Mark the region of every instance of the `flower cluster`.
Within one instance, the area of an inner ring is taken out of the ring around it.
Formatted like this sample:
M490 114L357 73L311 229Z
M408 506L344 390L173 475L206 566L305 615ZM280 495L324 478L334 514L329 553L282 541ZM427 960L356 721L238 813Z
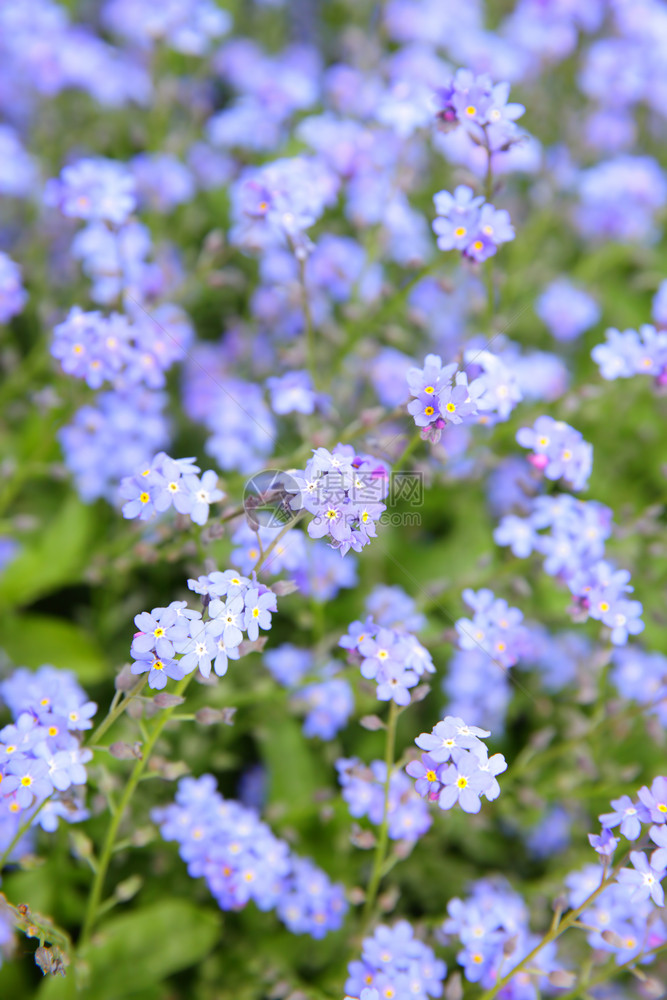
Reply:
M473 618L459 618L456 623L459 645L462 650L473 650L478 647L503 667L514 666L525 650L528 643L528 632L522 624L523 614L519 609L510 607L504 599L496 598L493 592L487 589L482 589L476 592L468 588L463 591L463 600L474 611Z
M478 813L481 807L480 795L492 801L501 793L496 776L507 769L506 761L500 753L489 757L487 748L481 739L491 735L489 731L467 725L462 719L447 715L429 734L423 733L415 739L416 745L425 752L420 759L407 764L406 772L415 779L415 789L420 796L437 803L442 810L450 810L457 802L465 813Z
M0 683L0 700L10 709L14 722L0 730L0 848L7 848L20 828L37 824L50 833L56 829L60 818L68 822L77 822L86 818L81 786L87 781L85 765L92 757L92 752L82 747L80 733L90 728L97 706L88 700L71 672L44 666L34 672L20 668ZM26 846L22 840L16 850L20 853Z
M410 689L416 686L421 675L436 671L430 654L415 636L400 629L382 627L376 624L372 617L368 616L364 622L356 621L350 625L348 631L339 641L339 646L347 650L352 660L360 665L361 675L368 680L375 680L377 684L376 696L381 701L392 701L403 706L410 703Z
M514 239L515 234L508 211L497 209L481 196L476 196L471 188L465 185L458 185L453 193L444 190L435 194L433 198L437 216L433 223L433 229L437 236L437 245L442 251L457 250L470 261L481 262L496 254L499 246Z
M537 418L533 428L526 427L520 428L516 435L517 442L523 447L531 449L529 460L532 466L550 480L554 481L562 479L573 490L582 490L586 488L592 465L593 450L591 445L583 439L581 433L562 421L544 415Z
M656 715L663 727L667 727L667 659L662 653L645 651L634 644L630 646L617 648L613 651L610 679L622 696L645 706L645 714Z
M172 506L180 514L188 515L195 524L204 525L208 519L210 505L221 501L225 495L217 486L218 476L214 471L208 470L199 478L200 468L194 464L194 458L173 459L163 452L158 452L141 472L121 479L118 494L127 501L122 507L123 518L149 520L156 514L164 513Z
M544 570L565 582L576 600L576 610L579 620L590 618L600 621L611 630L611 641L616 645L624 645L629 634L636 635L643 630L641 603L626 596L633 591L629 572L617 569L603 558L605 541L611 533L611 510L595 501L579 501L565 493L533 498L531 515L525 519L512 514L504 516L493 534L497 544L510 546L515 555L525 559L533 550L545 555ZM541 529L547 529L547 534L540 534Z
M386 498L389 486L389 470L385 463L367 455L357 455L353 446L337 444L331 452L323 447L317 448L303 471L289 471L295 485L286 487L294 496L291 502L292 511L303 510L313 515L307 529L310 537L316 539L327 537L332 548L338 549L343 556L351 549L358 552L376 536L376 523L387 508L382 501Z
M606 342L595 346L591 352L592 359L598 364L602 378L609 381L621 378L629 378L639 374L652 375L659 386L667 382L667 331L662 329L658 330L650 324L644 324L636 331L631 329L621 332L613 328L606 330Z
M63 169L59 178L50 180L46 185L45 198L47 204L57 207L66 216L88 221L97 221L117 225L125 223L137 205L134 179L126 164L98 157L78 160Z
M495 985L499 975L506 975L528 955L541 938L530 931L527 908L522 898L503 880L498 878L477 880L466 899L454 898L447 905L448 918L443 922L442 931L446 939L456 938L462 946L456 957L468 982L479 983L482 988L489 988ZM547 976L559 968L555 955L557 945L553 943L545 946L532 958L530 968L531 976L517 977L510 986L511 996L535 998L549 985Z
M335 664L330 664L331 669L323 668L320 672L325 679L303 686L292 694L291 703L307 712L303 726L303 733L307 738L317 737L326 741L333 739L341 729L345 727L354 709L354 697L351 686L345 678L329 676L335 669Z
M396 1000L425 1000L442 996L443 984L447 971L445 963L436 958L431 948L414 936L414 929L403 919L392 926L381 924L375 930L373 935L364 939L362 945L361 961L351 961L348 967L349 977L344 988L350 997L357 998L374 994L375 1000L389 998Z
M358 758L341 758L335 762L343 799L347 802L350 815L355 818L368 817L371 823L379 827L384 820L386 765L382 760L371 761L367 768ZM401 770L394 770L390 778L387 814L388 820L388 834L391 839L415 841L428 831L433 821L427 807L416 792L411 782Z
M212 670L221 678L228 670L228 659L239 659L244 633L252 643L259 638L259 629L269 630L272 622L271 613L277 610L276 594L261 584L228 570L187 582L190 588L203 595L208 616L204 621L201 612L188 608L185 601L174 601L166 608L157 608L137 615L134 620L138 630L133 639L131 653L134 660L131 669L134 674L148 673L149 688L164 689L168 678L179 680L198 669L203 677L208 678Z
M621 155L611 159L602 161L580 173L577 180L579 201L575 211L575 222L582 235L599 239L632 243L651 242L657 234L655 218L667 201L667 177L655 159L648 156Z
M458 363L452 363L443 367L441 358L437 355L430 354L425 357L423 368L412 367L408 370L406 376L411 396L416 397L410 401L407 408L418 427L424 428L432 426L436 431L441 430L448 424L460 424L464 422L474 422L478 415L477 401L485 389L483 379L475 379L469 385L467 373L458 369Z
M313 245L306 232L335 200L338 186L337 178L319 157L300 156L287 159L278 159L260 168L248 168L231 189L233 226L230 235L231 241L248 250L262 250L287 245L301 258L305 258Z
M168 439L168 424L164 415L167 399L165 394L137 386L126 392L107 391L99 394L95 405L85 405L78 410L71 423L61 428L58 434L67 468L72 472L79 495L86 503L103 496L111 502L117 499L119 481L137 468L145 469L156 451L165 445Z
M165 373L182 355L192 337L192 328L179 309L173 306L164 306L155 310L151 317L139 310L131 319L124 314L113 313L106 317L98 312L85 312L75 305L64 320L54 328L51 354L60 361L63 371L72 376L84 379L91 388L98 389L107 382L120 391L141 385L154 389L162 388L165 384Z
M273 910L292 933L320 938L341 927L347 907L342 887L331 883L327 876L310 861L293 855L287 843L277 838L256 812L233 800L224 799L217 789L214 776L204 775L197 779L187 777L180 780L174 802L153 812L153 820L159 824L162 838L178 842L180 855L187 864L189 875L194 878L202 877L222 910L240 910L251 901L262 911Z
M630 858L633 868L622 868L618 874L618 881L609 882L582 913L579 920L589 929L587 939L590 947L613 955L619 965L629 961L652 947L667 941L667 927L662 916L655 907L664 905L660 880L666 876L665 867L655 868L653 862L642 851L631 851ZM601 886L605 870L599 865L587 865L582 870L570 873L565 880L568 891L568 901L571 906L578 907Z
M525 111L524 105L508 102L510 84L506 82L493 84L487 75L476 75L469 70L459 69L450 80L436 90L436 96L439 107L437 114L438 127L446 131L462 126L473 135L477 141L487 146L489 152L502 150L519 141L521 134L515 122Z
M290 704L298 710L306 713L303 726L303 733L307 738L318 737L323 740L332 740L346 724L354 708L354 696L348 680L336 675L341 665L333 661L315 669L314 658L312 651L287 643L264 652L264 661L274 679L280 684L290 689ZM311 682L303 684L306 675L311 675Z

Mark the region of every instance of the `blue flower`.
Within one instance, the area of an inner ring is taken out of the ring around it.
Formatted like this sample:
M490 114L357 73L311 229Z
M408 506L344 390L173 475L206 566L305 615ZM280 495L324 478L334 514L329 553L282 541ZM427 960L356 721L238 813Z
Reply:
M655 868L643 852L633 851L630 855L630 860L635 870L624 868L618 872L617 878L619 882L630 889L630 901L636 903L650 898L660 907L664 907L664 892L660 883L667 873L665 867Z
M160 690L166 687L168 678L179 680L183 678L186 672L178 660L159 657L151 651L141 654L137 654L136 659L131 665L131 672L136 675L148 672L148 683L150 688Z

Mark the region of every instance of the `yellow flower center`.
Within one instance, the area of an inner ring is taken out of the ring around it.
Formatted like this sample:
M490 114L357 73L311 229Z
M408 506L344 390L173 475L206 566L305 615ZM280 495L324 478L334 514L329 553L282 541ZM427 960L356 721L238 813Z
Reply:
M467 231L465 227L457 227L454 232L454 235L459 238L463 237L466 235Z
M424 411L425 415L430 416L434 414L434 408L431 406L427 406Z
M468 779L464 776L461 775L457 780L456 784L459 789L465 789L468 784Z
M144 504L148 503L150 499L150 495L146 492L142 492L139 497L140 503Z
M456 405L451 402L449 402L446 406L446 410L451 413L454 413L456 409Z

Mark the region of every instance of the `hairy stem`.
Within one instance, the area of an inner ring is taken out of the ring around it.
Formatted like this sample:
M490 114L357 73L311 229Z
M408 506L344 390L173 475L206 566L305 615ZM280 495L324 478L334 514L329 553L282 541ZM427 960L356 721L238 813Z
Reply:
M513 968L493 986L480 995L479 1000L492 1000L504 986L508 984L514 976L527 968L542 949L555 940L575 923L580 914L585 911L614 879L622 863L615 867L609 875L603 878L600 884L579 907L573 910L561 920L556 922L532 950Z
M93 732L88 740L86 740L86 745L96 745L100 739L113 724L119 716L123 714L132 700L137 697L145 684L146 677L144 674L126 694L126 696L115 705L113 703L107 715Z
M372 916L375 901L385 866L388 842L390 784L394 765L395 745L398 714L398 705L391 700L386 732L385 757L386 776L384 786L384 801L383 818L377 841L372 872L366 894L365 904L362 919L362 925L365 931Z
M142 757L136 761L122 795L112 815L87 904L86 913L82 931L77 950L83 949L89 940L99 914L106 874L112 855L119 827L128 805L145 770L155 745L176 706L163 710L158 718L142 749ZM179 695L183 694L194 675L190 674L176 685L175 693Z

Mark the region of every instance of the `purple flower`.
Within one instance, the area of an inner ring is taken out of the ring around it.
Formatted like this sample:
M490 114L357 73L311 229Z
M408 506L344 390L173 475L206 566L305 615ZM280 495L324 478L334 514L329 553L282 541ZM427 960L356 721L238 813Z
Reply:
M46 762L41 758L27 759L11 760L7 768L7 774L3 781L3 794L14 792L16 800L21 809L28 809L33 803L49 796L54 790L53 785L49 778L49 771Z
M307 715L304 721L303 730L304 735L309 738L318 737L323 740L332 740L346 724L354 708L354 697L349 683L340 677L305 686L293 695L292 700L295 704L304 704L307 708Z
M420 760L411 761L405 768L406 772L415 779L415 789L421 797L426 797L430 800L436 798L442 786L438 776L438 770L442 765L427 754L422 754Z
M271 377L266 381L271 397L271 407L276 414L282 415L292 412L312 414L316 406L317 396L313 390L310 376L307 371L291 371L280 377Z
M533 454L528 458L532 465L551 480L563 479L574 490L585 489L592 466L592 446L583 440L581 433L564 422L555 420L549 416L544 415L537 418L533 428L523 427L516 434L517 442L523 447L532 449Z
M595 300L565 278L559 278L550 283L537 300L535 310L540 319L545 323L554 337L561 341L570 341L575 339L599 321L600 310Z
M180 680L184 677L186 672L179 661L169 658L162 658L151 652L136 655L136 659L131 666L131 672L136 675L148 672L148 683L150 688L161 690L166 687L168 678Z
M600 835L588 834L588 838L591 845L597 853L604 857L609 858L612 856L620 840L615 837L609 829L603 828Z
M612 829L620 824L620 833L629 840L635 840L641 835L642 823L650 821L650 815L645 806L640 803L635 804L629 796L625 795L610 802L615 812L600 815L599 820L603 827Z
M276 597L270 590L260 594L259 589L255 588L248 591L245 596L244 626L251 641L255 641L258 637L260 628L266 630L271 628L271 611L276 611Z
M210 504L218 502L224 498L225 494L217 486L218 476L213 470L207 470L200 479L195 475L185 475L185 488L189 491L192 498L192 505L189 512L192 521L199 525L205 525L208 519Z
M47 186L46 197L47 203L57 205L64 215L82 219L107 221L119 225L125 222L136 206L135 181L125 164L102 158L90 158L80 160L64 168L59 179L50 181Z
M654 868L644 852L632 851L629 856L635 870L624 868L620 870L617 876L618 882L630 888L630 902L638 903L650 898L660 907L664 907L664 892L660 883L667 873L664 867Z
M21 268L6 254L0 251L0 323L6 323L14 316L22 311L28 297L22 285L21 278Z
M468 813L476 813L480 811L481 805L479 796L487 790L491 783L491 777L489 773L480 769L478 760L474 754L469 751L459 749L452 752L453 762L441 770L440 776L443 786L438 798L438 806L445 811L451 808L458 802L463 810Z
M469 726L460 718L448 716L436 725L430 734L423 733L415 739L416 746L428 752L432 760L438 763L442 763L451 759L454 750L458 748L469 749L480 743L479 737L485 737L490 735L489 731L473 726Z
M410 670L406 670L401 663L389 662L381 666L376 677L378 684L376 695L379 700L384 701L393 700L397 705L405 706L410 703L409 689L415 686L418 682L418 675Z
M213 636L222 636L226 646L231 647L238 646L242 640L245 627L244 616L244 596L236 592L236 596L229 596L226 603L215 597L209 604L209 613L211 620L208 627L209 633Z
M641 802L649 812L650 818L654 823L663 824L667 822L667 777L659 776L654 779L650 789L644 785L639 791L638 796Z

